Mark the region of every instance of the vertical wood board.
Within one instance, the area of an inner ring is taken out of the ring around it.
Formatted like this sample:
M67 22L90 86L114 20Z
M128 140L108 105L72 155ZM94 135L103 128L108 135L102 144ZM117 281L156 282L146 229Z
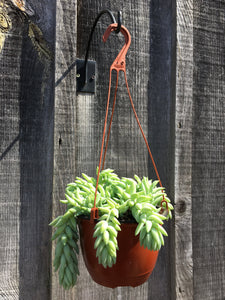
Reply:
M174 238L175 260L173 279L175 282L174 290L172 290L172 299L177 299L188 300L193 299L193 270L192 247L192 192L191 188L192 184L192 118L193 74L193 0L184 1L177 0L177 42L176 97L175 126L175 179L174 183L175 199L174 197L175 207L175 234Z
M0 299L17 299L19 295L19 232L20 204L20 168L19 145L20 134L19 125L20 121L19 104L20 66L20 62L22 43L21 29L19 29L13 34L7 34L0 56L0 66L1 70L0 79L0 97L1 101L0 118L0 135L1 139L0 148L0 234L1 238L0 257ZM15 49L15 44L18 47Z
M60 199L64 199L64 195L66 184L73 181L76 175L75 169L76 159L76 104L76 70L75 66L76 56L76 43L77 35L76 31L77 21L77 4L76 0L71 1L57 0L56 19L56 42L55 65L55 100L54 133L54 163L53 186L53 199L52 218L64 213L64 207L59 201ZM52 269L51 299L77 299L76 292L75 290L65 291L59 284L58 273L54 273ZM55 255L55 244L53 241L52 254L52 263Z
M149 82L149 105L148 109L149 117L148 128L149 134L149 143L159 174L162 184L165 188L169 198L173 203L174 195L174 132L175 100L176 52L176 8L175 1L165 1L151 1L150 8L150 59ZM165 222L165 227L168 233L168 238L165 238L165 246L161 248L155 269L149 281L149 288L151 299L172 299L171 291L174 287L174 282L170 267L174 264L174 258L173 254L174 250L173 235L174 228L172 228L173 221L169 220L169 222ZM149 157L149 172L150 178L158 179L157 178L151 161Z
M54 50L55 22L55 2L51 1L39 2L31 1L28 3L32 6L34 13L31 23L28 23L28 28L25 27L21 60L20 89L20 131L21 135L20 142L20 172L21 176L20 185L20 200L21 204L20 217L20 254L19 258L20 274L19 290L21 299L49 299L50 293L50 251L51 247L50 238L50 229L48 225L51 217L52 193L53 144L53 134L54 100L53 87L54 79L53 72Z
M199 300L206 299L219 300L225 298L225 211L224 207L225 199L224 191L225 175L225 103L224 99L225 89L225 5L224 1L195 1L194 8L194 27L193 31L194 37L193 41L194 65L193 106L193 132L192 169L193 229L193 251L194 273L194 299Z

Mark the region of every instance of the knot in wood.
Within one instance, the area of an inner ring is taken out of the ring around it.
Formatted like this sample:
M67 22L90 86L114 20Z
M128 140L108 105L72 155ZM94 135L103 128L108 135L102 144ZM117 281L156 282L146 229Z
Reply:
M185 212L186 210L186 202L183 200L179 200L177 204L176 205L176 209L179 214L180 212L180 214Z

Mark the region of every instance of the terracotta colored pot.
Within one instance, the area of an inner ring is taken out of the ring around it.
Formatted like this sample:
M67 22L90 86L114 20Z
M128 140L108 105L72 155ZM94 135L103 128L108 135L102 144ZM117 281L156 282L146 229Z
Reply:
M119 249L117 252L117 261L111 268L107 267L106 269L98 263L98 259L96 257L96 251L94 248L95 239L93 237L94 228L95 224L91 224L90 220L81 218L79 218L79 223L80 239L83 257L87 268L93 280L99 284L107 287L114 288L120 286L130 286L135 287L144 283L148 279L154 268L158 257L158 251L150 251L139 244L139 236L135 237L135 230L138 223L121 223L121 230L118 234L118 243Z

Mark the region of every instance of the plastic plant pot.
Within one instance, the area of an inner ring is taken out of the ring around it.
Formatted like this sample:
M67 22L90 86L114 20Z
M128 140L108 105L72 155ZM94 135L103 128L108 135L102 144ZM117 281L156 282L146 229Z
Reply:
M130 286L135 287L140 285L147 281L155 266L158 255L158 251L151 251L140 245L139 236L135 236L135 230L138 223L121 223L121 230L118 234L118 245L119 249L117 252L117 259L115 264L110 269L109 267L105 268L99 263L96 257L96 251L94 247L95 238L93 236L95 223L93 224L87 219L80 217L78 222L79 226L81 247L84 260L87 269L93 280L97 283L106 287L113 288L121 286Z

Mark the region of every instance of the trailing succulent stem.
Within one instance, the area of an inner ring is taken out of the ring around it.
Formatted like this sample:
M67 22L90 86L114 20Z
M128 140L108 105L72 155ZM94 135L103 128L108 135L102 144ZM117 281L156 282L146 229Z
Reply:
M94 247L96 250L96 255L98 258L99 264L102 264L105 268L108 267L112 267L112 266L116 261L116 251L118 248L117 237L118 233L121 229L120 228L120 223L117 218L118 218L118 211L116 208L112 208L108 214L103 214L99 219L95 227L95 229L93 237L95 237L96 238Z
M100 264L105 267L111 267L116 261L118 246L117 239L118 231L120 231L120 221L132 220L137 222L135 235L139 235L140 244L149 249L155 251L159 250L164 243L164 236L168 235L163 227L164 221L172 217L171 211L173 207L163 188L157 186L158 181L152 181L145 177L141 180L136 174L133 179L124 177L120 178L109 168L100 172L96 201L96 206L99 212L99 219L95 226L94 232L96 255ZM77 276L79 273L77 263L78 245L77 247L78 236L77 225L76 221L78 216L85 215L90 217L91 208L94 206L94 201L96 185L96 179L92 177L82 174L83 178L77 176L75 182L67 184L65 199L60 201L68 206L65 214L56 218L50 225L57 228L52 238L57 240L54 263L55 271L59 270L59 282L67 289L73 286L76 282Z
M79 250L77 242L78 240L78 235L76 219L74 218L72 210L68 210L64 216L60 216L53 221L50 225L57 228L53 236L52 235L52 240L57 239L57 242L55 250L55 256L53 264L55 272L59 269L59 283L66 289L68 289L76 284L77 276L79 275L77 254L79 254Z

